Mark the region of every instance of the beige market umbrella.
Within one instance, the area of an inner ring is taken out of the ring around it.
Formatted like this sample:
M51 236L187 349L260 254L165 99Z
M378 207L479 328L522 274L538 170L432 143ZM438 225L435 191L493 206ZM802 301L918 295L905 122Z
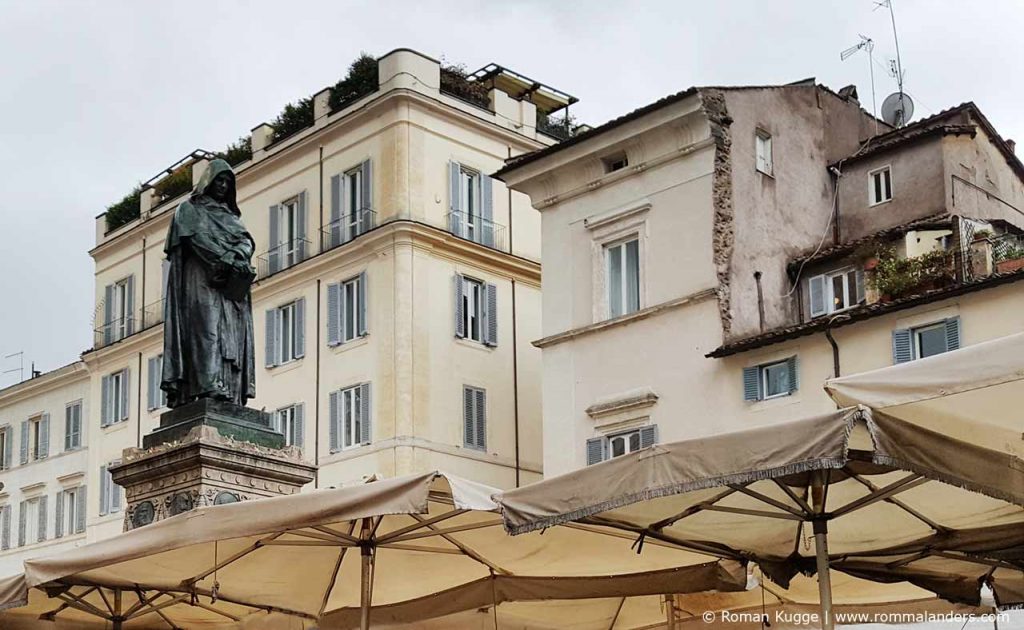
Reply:
M343 628L412 621L512 600L567 599L622 594L742 590L746 584L744 564L660 543L660 553L638 556L631 548L634 537L618 531L574 524L515 539L506 535L490 496L496 490L438 472L367 483L363 485L198 509L56 557L26 561L23 581L7 584L0 606L22 605L0 614L0 626L29 627L42 616L66 623L109 622L112 628L219 628L224 627Z
M757 561L773 581L786 587L797 573L817 574L823 626L832 628L830 569L882 583L909 583L952 601L979 605L981 582L989 582L1002 606L1024 603L1014 590L1024 566L1024 465L1013 454L986 449L883 414L855 408L821 416L725 435L654 447L496 496L510 533L520 534L570 522L616 528L635 534L640 542L655 540L685 547L719 546Z

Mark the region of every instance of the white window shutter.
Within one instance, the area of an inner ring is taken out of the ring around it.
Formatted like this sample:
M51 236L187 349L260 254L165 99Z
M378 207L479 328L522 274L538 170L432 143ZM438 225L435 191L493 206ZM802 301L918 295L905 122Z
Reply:
M641 428L639 432L640 436L640 448L646 448L655 445L658 441L658 434L657 425L648 425Z
M107 345L113 342L113 317L114 285L106 285L104 291L104 315L103 338L103 345Z
M297 261L305 260L307 254L306 231L306 221L307 195L306 191L302 191L299 195L297 200L296 215L296 232L298 241L295 248L298 253L297 257Z
M810 313L811 317L816 317L827 313L827 309L825 293L826 285L824 274L809 278L809 297Z
M38 522L37 542L41 542L46 540L48 528L47 510L48 504L48 495L43 495L38 498L37 512Z
M13 439L14 437L12 427L8 427L4 429L6 436L3 458L4 456L3 465L0 469L10 469L13 465Z
M449 226L449 230L454 234L461 236L463 233L463 222L460 191L461 165L453 161L449 161L449 199L450 203Z
M896 364L911 361L913 357L911 331L908 329L896 329L892 333L893 362Z
M481 244L490 247L495 247L495 229L493 221L493 186L491 178L481 173L479 176L480 185L481 211L481 218L483 219Z
M0 549L5 550L10 549L11 543L10 537L11 531L11 505L5 505L0 510Z
M126 320L125 325L126 335L130 335L134 333L135 329L134 288L134 275L129 275L126 281L125 296L125 314Z
M490 346L498 346L498 324L497 301L497 289L495 285L487 283L485 286L486 299L485 304L485 313L484 344Z
M43 413L39 422L40 425L39 434L38 454L36 458L41 459L48 457L49 451L50 421L50 413Z
M110 410L111 398L111 378L109 374L102 377L101 384L101 427L107 427L110 423L110 418L111 414Z
M367 275L364 270L358 277L357 288L358 310L356 314L357 320L357 333L360 337L368 334L368 310L367 297L368 293L367 280Z
M64 507L65 499L65 495L64 491L57 491L55 498L55 523L54 538L60 538L64 535L63 528ZM68 534L73 533L69 531Z
M300 403L294 406L293 418L292 441L293 445L301 449L304 447L304 404Z
M265 367L271 368L277 365L279 352L278 349L279 345L277 337L277 326L278 309L266 309L265 314Z
M305 310L305 298L301 298L295 301L293 322L294 332L294 346L293 350L294 358L301 358L304 356L305 342L305 322L304 318Z
M269 244L267 257L268 261L268 273L272 274L280 270L281 260L281 247L279 231L279 226L280 206L276 204L269 207Z
M758 366L743 367L743 379L744 401L756 401L760 399L760 371Z
M107 514L110 510L110 478L107 472L107 465L101 465L100 470L100 504L99 513L101 516Z
M129 412L130 384L130 372L128 368L126 368L122 370L121 387L121 412L120 417L115 419L117 421L127 420Z
M20 457L20 463L23 465L28 463L29 459L29 423L27 420L21 422Z
M945 327L947 351L956 350L960 348L960 317L945 319Z
M70 405L65 407L65 431L64 450L68 451L72 449L74 430L74 405Z
M372 161L368 159L362 163L361 168L362 172L361 205L360 212L361 228L360 233L366 232L373 227L373 213L372 208L373 192Z
M590 438L586 442L587 466L598 463L607 459L607 440L603 437Z
M77 489L76 498L76 515L75 533L84 533L86 526L87 496L87 485L82 485Z
M339 436L340 435L339 426L341 416L339 407L341 396L339 391L330 392L329 399L329 449L332 453L338 451L340 447Z
M28 501L24 500L20 502L19 509L18 547L25 546L26 542L27 516Z
M371 442L372 407L370 383L363 383L360 386L360 444L368 444Z
M455 274L454 279L455 311L455 336L459 338L466 338L465 324L464 284L464 277L460 274Z
M327 342L329 346L335 346L341 343L341 319L342 315L341 294L341 283L327 284Z
M342 244L342 174L335 174L330 179L330 190L331 198L329 231L329 247L335 247Z
M866 291L865 280L865 275L863 269L857 269L855 274L856 290L856 303L861 304L865 302L866 298L865 291Z
M792 393L798 390L799 386L798 377L798 361L796 355L787 359L786 362L789 384L789 393Z

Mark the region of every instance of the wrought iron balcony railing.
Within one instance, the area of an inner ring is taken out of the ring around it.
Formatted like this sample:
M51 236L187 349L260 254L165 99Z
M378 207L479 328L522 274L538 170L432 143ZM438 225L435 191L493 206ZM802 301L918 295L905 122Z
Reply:
M94 348L101 348L162 323L164 318L164 300L162 299L132 312L126 316L116 318L94 329Z
M450 212L446 215L448 231L460 237L498 250L505 251L506 230L505 226L486 219L478 215L461 212Z
M347 243L376 226L376 212L369 208L363 208L340 217L328 223L321 228L322 251L326 251Z
M299 263L312 255L312 243L306 239L294 239L282 243L264 253L257 256L257 279L263 279Z

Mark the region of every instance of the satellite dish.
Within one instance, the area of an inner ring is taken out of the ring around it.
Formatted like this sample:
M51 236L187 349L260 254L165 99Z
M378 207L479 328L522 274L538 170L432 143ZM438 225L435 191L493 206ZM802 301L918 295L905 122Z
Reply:
M883 120L890 125L896 127L902 127L910 120L914 112L914 106L912 100L909 95L904 92L896 92L886 97L881 107L881 115Z

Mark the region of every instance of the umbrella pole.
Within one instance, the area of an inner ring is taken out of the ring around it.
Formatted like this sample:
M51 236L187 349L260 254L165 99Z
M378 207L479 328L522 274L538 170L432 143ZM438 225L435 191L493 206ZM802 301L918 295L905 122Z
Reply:
M369 630L369 624L372 593L372 548L367 544L361 547L361 589L360 606L361 610L360 623L361 630Z
M815 544L816 562L819 590L819 596L823 630L834 630L834 622L832 612L832 594L829 565L827 531L827 521L822 518L816 518L813 522L813 529ZM819 515L824 512L824 490L825 486L822 471L816 471L813 476L811 492L814 512Z

